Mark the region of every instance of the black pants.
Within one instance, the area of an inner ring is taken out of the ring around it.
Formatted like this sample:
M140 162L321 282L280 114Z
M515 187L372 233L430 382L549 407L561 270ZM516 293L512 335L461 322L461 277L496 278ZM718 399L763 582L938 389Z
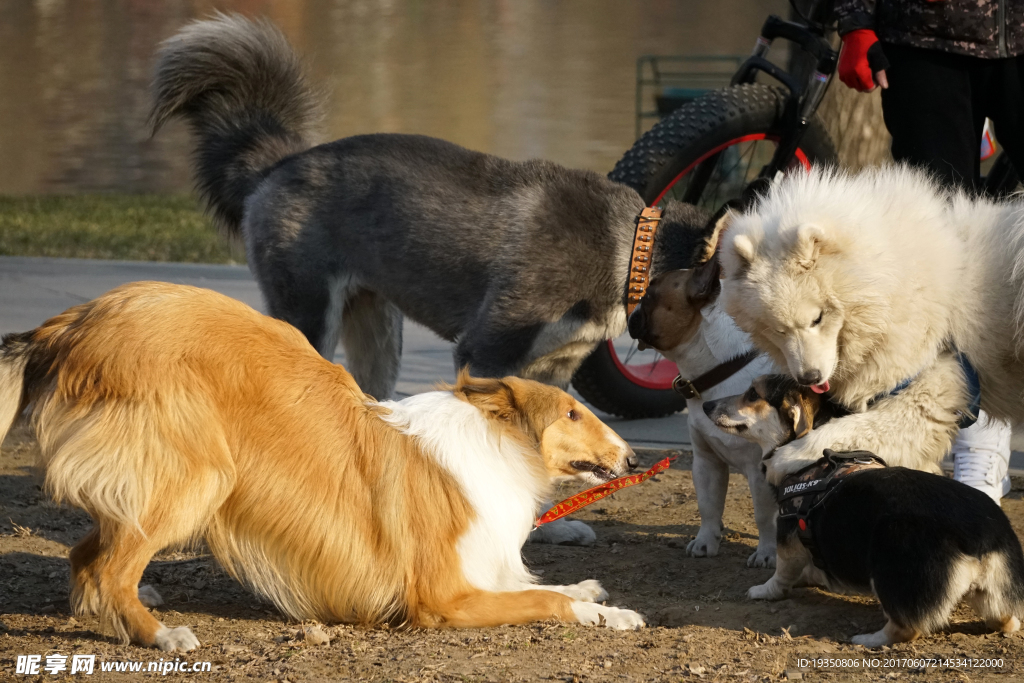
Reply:
M1003 147L1018 172L1024 170L1024 56L1001 59L984 59L913 47L886 44L882 47L891 65L887 72L889 87L881 92L885 125L892 136L892 155L896 161L904 161L929 168L946 183L976 187L979 179L981 137L985 118L992 118L999 144Z

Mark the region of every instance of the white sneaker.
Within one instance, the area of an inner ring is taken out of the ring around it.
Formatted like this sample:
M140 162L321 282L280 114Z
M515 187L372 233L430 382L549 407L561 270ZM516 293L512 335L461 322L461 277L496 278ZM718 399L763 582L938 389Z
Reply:
M1008 474L1010 451L1011 429L1008 423L1004 421L991 419L981 410L978 421L967 429L961 430L952 448L952 453L954 464L954 479L986 493L997 502L1010 491L1011 483Z

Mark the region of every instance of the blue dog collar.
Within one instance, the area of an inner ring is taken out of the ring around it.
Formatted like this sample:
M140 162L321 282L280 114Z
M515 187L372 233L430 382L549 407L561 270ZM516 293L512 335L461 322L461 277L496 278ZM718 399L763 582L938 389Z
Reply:
M957 352L957 360L964 374L970 400L967 410L960 412L959 429L964 429L976 423L980 410L981 394L980 379L976 370L964 354ZM917 374L904 380L891 390L877 395L869 401L870 405L884 398L898 394L908 387L917 376Z
M888 397L897 395L907 388L917 377L919 373L904 380L891 390L879 393L867 402L869 407L878 401Z
M961 413L961 417L958 423L959 429L964 429L976 423L980 411L981 395L980 379L976 370L963 353L958 353L957 358L965 377L970 398L970 402L967 411Z

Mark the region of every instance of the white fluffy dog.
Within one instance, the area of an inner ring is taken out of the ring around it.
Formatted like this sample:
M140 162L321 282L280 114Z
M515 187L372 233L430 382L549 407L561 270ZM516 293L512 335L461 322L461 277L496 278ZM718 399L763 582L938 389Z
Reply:
M940 189L926 173L902 166L889 166L852 175L822 168L805 175L787 177L746 213L733 216L723 238L723 304L739 326L803 384L830 395L856 413L834 421L779 449L767 463L771 483L821 457L824 448L872 450L892 465L934 470L948 449L962 411L968 410L969 394L965 372L956 355L961 352L976 369L981 383L982 408L997 418L1024 418L1024 300L1020 297L1024 277L1023 204L996 202Z

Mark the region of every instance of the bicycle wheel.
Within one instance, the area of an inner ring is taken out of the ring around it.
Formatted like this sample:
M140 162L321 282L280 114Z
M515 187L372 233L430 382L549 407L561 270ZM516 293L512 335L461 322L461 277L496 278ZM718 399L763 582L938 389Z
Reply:
M760 84L745 84L710 92L673 112L642 136L617 164L608 177L635 188L649 205L656 205L670 198L697 204L712 212L730 199L739 197L748 183L755 179L772 157L779 136L786 95L778 89ZM684 409L685 401L670 388L677 371L675 365L653 350L639 351L635 341L624 335L599 345L576 372L572 384L583 397L602 411L628 418L659 417ZM809 123L790 169L809 169L813 163L836 163L837 157L833 143L817 115Z

